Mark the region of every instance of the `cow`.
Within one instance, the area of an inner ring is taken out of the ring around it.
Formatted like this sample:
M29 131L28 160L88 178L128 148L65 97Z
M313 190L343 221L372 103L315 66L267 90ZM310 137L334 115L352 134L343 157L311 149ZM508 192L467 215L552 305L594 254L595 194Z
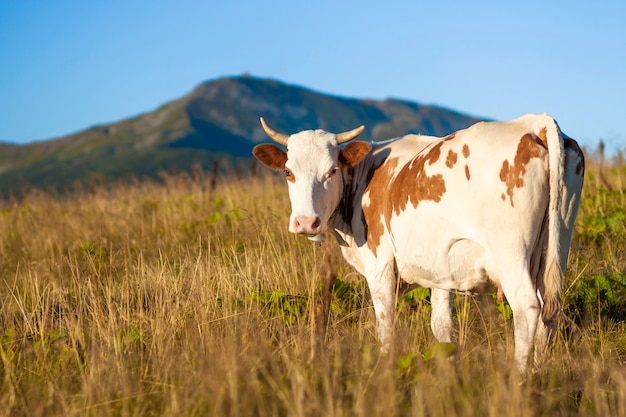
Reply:
M273 141L287 148L287 152L273 144L259 144L253 150L253 155L267 167L285 172L292 209L288 226L291 233L316 236L329 232L335 237L347 262L366 278L375 312L377 337L384 352L390 348L397 283L401 282L431 288L431 327L436 340L451 343L453 334L452 297L455 292L466 293L490 286L505 296L513 312L516 366L524 371L534 347L536 361L547 345L562 307L562 283L583 186L584 156L577 142L562 133L556 121L548 115L529 114L514 120L498 122L480 122L444 137L410 135L379 143L352 141L364 131L364 126L336 134L319 129L303 131L290 135L275 131L261 118L262 128Z

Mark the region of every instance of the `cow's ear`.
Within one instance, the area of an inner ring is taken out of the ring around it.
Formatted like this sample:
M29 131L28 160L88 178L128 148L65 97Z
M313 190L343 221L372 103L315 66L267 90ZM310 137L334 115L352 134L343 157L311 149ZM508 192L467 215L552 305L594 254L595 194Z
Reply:
M272 144L262 144L254 147L253 151L253 155L262 163L266 166L273 169L284 169L287 158L287 154L283 150Z
M340 157L341 162L351 166L355 165L362 161L368 154L372 148L370 144L366 142L360 141L356 141L354 142L350 142L345 148L341 150Z

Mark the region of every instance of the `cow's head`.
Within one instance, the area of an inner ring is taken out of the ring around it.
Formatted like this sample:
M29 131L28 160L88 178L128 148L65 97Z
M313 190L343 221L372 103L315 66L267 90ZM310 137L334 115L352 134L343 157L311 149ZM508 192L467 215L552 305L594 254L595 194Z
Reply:
M346 132L335 134L319 130L307 130L291 135L276 132L266 124L262 117L260 120L264 130L272 140L287 147L287 152L272 144L264 144L256 146L253 151L254 156L265 165L276 170L283 170L287 180L292 208L288 230L293 233L316 235L325 231L329 219L341 200L346 169L359 163L371 151L371 145L365 142L351 142L341 150L338 146L353 139L363 132L364 126Z

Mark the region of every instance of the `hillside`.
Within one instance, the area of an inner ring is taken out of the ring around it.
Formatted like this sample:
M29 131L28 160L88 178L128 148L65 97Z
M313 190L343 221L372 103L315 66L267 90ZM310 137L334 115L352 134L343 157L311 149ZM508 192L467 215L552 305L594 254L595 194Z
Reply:
M190 93L151 112L115 123L96 126L71 135L43 142L21 145L0 144L0 192L5 195L28 186L63 189L76 183L103 182L126 176L156 176L159 170L188 170L194 163L208 169L216 158L222 160L226 166L247 166L253 145L267 140L258 120L261 115L276 129L287 132L319 127L331 131L343 131L362 124L366 124L365 139L380 140L411 133L443 135L468 126L478 119L439 107L392 99L377 101L332 96L273 80L243 76L213 80L201 84Z

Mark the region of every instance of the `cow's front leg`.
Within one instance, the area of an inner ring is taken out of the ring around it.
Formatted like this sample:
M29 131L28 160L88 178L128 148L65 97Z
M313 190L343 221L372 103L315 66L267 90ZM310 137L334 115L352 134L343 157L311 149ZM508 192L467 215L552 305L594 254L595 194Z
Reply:
M396 282L395 269L395 264L392 261L378 264L368 272L366 277L368 284L373 304L376 317L377 331L377 336L383 352L388 352L390 347L393 330L394 321L395 291Z
M444 290L433 288L431 291L430 301L431 299L431 328L436 339L441 343L451 343L452 341L453 326L452 315L452 293L446 290Z

